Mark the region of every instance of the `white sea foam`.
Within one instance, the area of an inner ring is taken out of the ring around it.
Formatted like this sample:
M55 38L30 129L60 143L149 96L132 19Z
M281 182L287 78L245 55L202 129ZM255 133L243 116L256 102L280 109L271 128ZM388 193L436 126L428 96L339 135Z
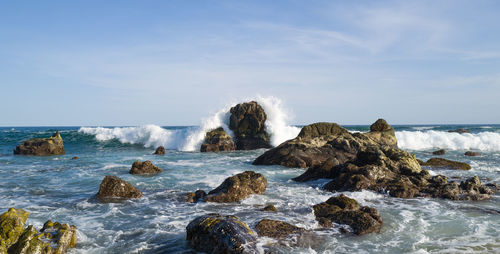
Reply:
M162 145L167 149L171 149L185 151L198 151L207 131L221 127L231 136L235 136L228 126L230 113L229 114L230 106L226 106L211 116L203 119L199 127L190 127L186 129L181 129L169 130L156 125L147 125L136 127L117 127L113 128L93 127L80 127L79 132L92 135L99 141L106 141L116 139L123 143L134 144L141 144L147 147L156 147ZM280 99L273 97L259 97L255 99L264 109L267 115L266 126L266 130L270 133L271 139L271 145L276 146L289 139L296 137L301 129L287 124L291 114L286 111L283 106Z
M435 148L440 148L454 150L467 150L500 151L500 133L490 132L482 132L474 134L465 133L461 134L430 130L425 132L419 131L399 131L395 133L398 141L398 146L403 149L418 150L423 150Z
M416 127L411 127L412 129L420 131L426 130L430 130L436 127L434 126L414 126Z

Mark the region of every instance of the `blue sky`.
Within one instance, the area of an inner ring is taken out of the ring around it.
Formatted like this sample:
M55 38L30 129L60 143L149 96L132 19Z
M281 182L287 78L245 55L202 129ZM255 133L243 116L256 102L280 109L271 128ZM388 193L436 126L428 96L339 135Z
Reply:
M229 102L259 95L279 97L294 115L293 124L327 121L345 124L369 124L381 116L393 124L474 123L500 123L500 1L456 1L4 1L0 2L0 90L2 94L0 126L38 125L194 125Z

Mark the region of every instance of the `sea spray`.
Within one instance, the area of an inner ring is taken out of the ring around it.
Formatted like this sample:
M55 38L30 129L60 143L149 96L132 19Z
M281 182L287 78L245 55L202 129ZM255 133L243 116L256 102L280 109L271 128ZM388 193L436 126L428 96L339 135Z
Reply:
M275 97L263 97L259 96L256 100L263 108L267 115L267 119L265 123L267 133L270 133L272 146L277 146L283 142L296 137L300 133L300 128L293 126L288 125L288 123L291 119L290 118L291 114L284 108L281 100Z

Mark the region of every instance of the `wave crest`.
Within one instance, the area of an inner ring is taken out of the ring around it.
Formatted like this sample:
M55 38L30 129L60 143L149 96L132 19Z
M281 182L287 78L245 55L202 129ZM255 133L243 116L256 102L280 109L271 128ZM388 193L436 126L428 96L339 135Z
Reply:
M500 151L500 133L492 132L482 132L474 134L465 133L461 134L430 130L425 132L419 131L399 131L395 133L398 141L398 146L403 149L416 150L425 150L435 148L440 148L454 150L472 150L495 151Z

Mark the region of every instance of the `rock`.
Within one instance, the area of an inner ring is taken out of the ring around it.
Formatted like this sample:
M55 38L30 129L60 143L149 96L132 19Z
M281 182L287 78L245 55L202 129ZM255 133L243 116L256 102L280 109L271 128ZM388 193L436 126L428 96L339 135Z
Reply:
M79 158L80 157L75 156L70 159L72 160L78 160Z
M442 158L431 158L421 166L424 166L436 168L449 169L470 170L471 168L472 167L468 164L463 162L460 162L449 160Z
M37 230L30 224L23 232L16 243L7 250L9 254L39 253L53 253L51 248L50 243L46 242L41 239L44 235L43 234L39 234Z
M266 191L267 180L262 174L256 173L252 171L246 171L225 179L223 183L215 189L209 192L208 194L204 199L204 201L211 202L227 203L234 202L238 202L248 197L253 194L262 194Z
M327 201L313 206L314 213L316 218L321 225L326 226L330 226L334 223L343 224L347 224L353 229L353 233L360 235L373 232L379 232L382 225L382 220L376 209L365 206L360 206L357 201L342 194L341 195L328 199Z
M480 156L481 154L477 152L468 151L463 155L468 156Z
M196 218L188 224L186 228L187 234L186 238L189 243L196 251L208 253L259 253L255 245L256 237L248 225L234 216L225 216L218 214L208 214Z
M236 150L236 146L233 141L232 137L227 134L222 127L217 128L206 133L204 141L200 148L200 152L210 152L231 151Z
M451 133L451 132L460 133L460 134L465 133L470 133L472 132L468 129L462 128L458 128L460 129L451 130L447 131Z
M15 243L23 232L25 223L29 215L29 213L21 209L11 208L8 211L0 215L0 240L4 246L4 248L8 248Z
M206 195L207 195L205 191L201 190L198 190L194 192L195 193L191 192L187 193L186 198L186 202L195 203L199 201L204 199Z
M432 154L435 155L444 155L446 153L445 149L438 149L440 150L433 151Z
M255 101L250 102L238 104L230 109L231 116L230 117L230 123L229 128L234 132L236 143L237 150L249 150L263 148L271 148L269 135L265 129L265 123L267 116L262 107Z
M106 202L115 199L119 199L138 198L142 197L142 192L131 184L115 176L106 176L103 180L100 186L99 192L97 193L97 197L102 201Z
M275 238L282 238L286 237L291 234L297 234L305 232L306 230L302 228L293 225L285 222L275 220L263 219L257 223L255 228L259 236L265 236Z
M49 220L43 226L41 230L45 235L45 237L52 240L52 246L54 246L54 242L56 244L55 253L65 253L68 249L76 247L77 235L76 230L76 226L67 224L62 224L58 222L53 222Z
M361 148L369 146L384 146L397 147L397 141L393 129L384 120L380 119L371 126L372 131L365 133L351 133L337 124L333 123L317 123L305 126L296 138L287 141L274 148L269 150L257 158L253 163L255 165L280 165L288 167L299 167L303 168L310 167L317 167L329 160L329 163L335 166L346 162L355 158L357 153Z
M154 153L156 155L165 155L166 152L164 146L160 146L158 147L157 147Z
M273 205L269 205L261 209L261 211L275 212L276 213L278 212L277 208Z
M42 138L34 139L23 141L21 145L17 146L14 150L14 154L23 155L34 155L38 156L57 155L62 155L66 153L64 148L63 141L58 131L54 134L48 138Z
M161 171L163 170L156 166L150 161L148 160L143 162L137 161L134 162L129 172L131 174L155 174L163 172Z

